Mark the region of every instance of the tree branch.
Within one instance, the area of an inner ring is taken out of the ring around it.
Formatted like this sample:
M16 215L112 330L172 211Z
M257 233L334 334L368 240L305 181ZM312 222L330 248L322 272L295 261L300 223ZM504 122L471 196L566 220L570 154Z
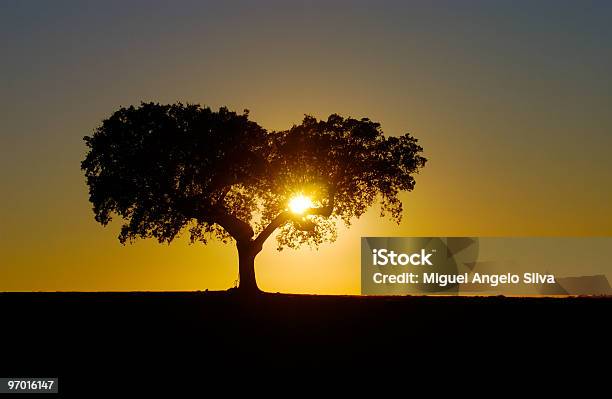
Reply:
M327 207L310 208L305 210L302 215L296 215L289 211L282 212L273 219L261 232L255 239L253 243L256 249L260 250L265 242L276 229L282 226L286 223L293 220L295 221L299 221L305 217L311 215L327 217L331 216L333 210L333 206L325 206Z
M275 230L283 225L291 219L291 213L288 211L284 211L278 215L261 231L259 235L255 238L254 243L255 248L260 249L262 248L263 244Z
M186 201L177 202L176 206L180 209L185 216L196 219L200 222L210 224L215 223L225 229L229 234L231 236L238 241L244 241L249 240L254 236L254 232L251 226L246 222L233 215L220 205L214 205L197 209L195 209L189 204L195 200L190 198L190 202Z
M232 237L238 241L249 240L253 237L254 233L253 229L249 224L230 214L226 212L215 212L212 216L212 220L217 224L224 228Z

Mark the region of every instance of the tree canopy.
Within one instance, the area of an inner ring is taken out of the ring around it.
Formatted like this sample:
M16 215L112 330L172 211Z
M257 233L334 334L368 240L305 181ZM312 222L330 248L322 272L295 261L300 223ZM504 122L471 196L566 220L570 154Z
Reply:
M216 111L199 105L143 103L137 107L122 107L102 122L92 135L84 138L89 150L81 166L85 173L96 220L106 226L115 214L124 220L118 239L123 243L139 238L152 238L169 243L183 231L188 231L192 242L206 242L213 237L224 241L253 242L259 246L277 229L278 248L295 248L305 244L315 246L335 239L338 221L349 225L378 200L382 214L399 223L402 216L402 204L398 196L401 191L411 191L415 186L414 176L427 162L416 139L409 134L385 137L379 124L366 118L354 119L332 114L324 121L306 115L301 123L283 131L268 131L250 119L248 111L239 114L223 107ZM303 215L294 215L287 208L290 198L299 193L312 199L312 207Z

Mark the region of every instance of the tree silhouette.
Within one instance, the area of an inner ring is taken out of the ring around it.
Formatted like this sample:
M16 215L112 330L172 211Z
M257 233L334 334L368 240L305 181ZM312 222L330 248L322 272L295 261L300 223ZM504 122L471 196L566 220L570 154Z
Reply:
M381 205L381 215L400 223L403 206L397 195L402 191L411 191L415 185L414 174L427 163L416 140L408 134L397 137L385 137L378 123L365 119L346 118L333 114L323 121L307 115L301 124L285 131L269 132L249 119L248 111L238 114L223 107L216 111L197 105L143 103L137 107L121 108L104 121L91 136L83 137L89 150L81 165L86 177L95 218L101 225L107 225L115 214L125 221L118 237L123 244L138 238L155 238L161 243L169 243L182 231L189 231L191 242L206 242L212 238L236 242L239 256L239 289L243 292L258 292L254 269L254 259L272 233L277 230L278 250L335 241L337 221L350 225L352 218L358 218L378 199ZM299 194L308 200L300 213L288 208L291 198Z

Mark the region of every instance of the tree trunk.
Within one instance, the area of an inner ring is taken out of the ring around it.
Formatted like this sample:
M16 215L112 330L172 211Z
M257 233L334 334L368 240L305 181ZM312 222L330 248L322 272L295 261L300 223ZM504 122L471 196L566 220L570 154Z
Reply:
M255 275L254 264L255 256L259 253L255 249L251 242L245 244L237 243L239 258L239 284L238 286L239 292L249 294L255 294L261 292L258 288Z

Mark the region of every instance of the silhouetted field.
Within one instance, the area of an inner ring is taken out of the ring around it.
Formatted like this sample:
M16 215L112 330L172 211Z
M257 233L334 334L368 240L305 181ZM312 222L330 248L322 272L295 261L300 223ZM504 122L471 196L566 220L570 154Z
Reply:
M243 372L254 374L297 367L315 371L394 367L409 364L460 366L468 360L483 365L514 361L539 367L565 361L571 356L578 361L609 360L610 351L607 324L612 308L612 298L399 297L316 296L269 294L248 300L226 292L169 292L165 293L0 293L0 310L2 319L2 376L59 376L61 387L68 391L90 386L103 377L124 381L134 375L196 375L213 378L215 374Z

